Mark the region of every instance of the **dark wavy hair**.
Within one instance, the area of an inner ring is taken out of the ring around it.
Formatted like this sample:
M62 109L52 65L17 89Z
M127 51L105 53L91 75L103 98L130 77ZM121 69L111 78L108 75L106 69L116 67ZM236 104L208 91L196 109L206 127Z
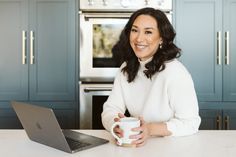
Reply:
M152 60L145 65L146 69L144 72L147 77L151 79L153 75L157 72L162 72L165 68L165 62L173 59L176 58L180 57L180 51L181 51L173 42L174 39L176 34L174 29L164 12L161 11L153 8L143 8L139 10L138 10L132 14L129 20L122 31L120 35L119 40L114 46L112 49L113 55L120 65L124 62L126 62L126 65L122 70L123 73L127 73L127 80L128 82L132 82L135 78L137 74L140 64L136 55L131 47L129 39L130 34L132 26L136 18L141 15L147 15L151 16L156 19L157 25L158 25L158 29L162 38L162 48L159 47L157 51L154 55Z

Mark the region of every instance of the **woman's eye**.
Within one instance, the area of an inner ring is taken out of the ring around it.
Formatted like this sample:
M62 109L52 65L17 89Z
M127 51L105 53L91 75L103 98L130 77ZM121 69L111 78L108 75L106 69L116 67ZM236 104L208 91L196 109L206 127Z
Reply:
M152 32L150 31L146 31L145 34L152 34Z
M131 32L137 32L137 30L135 29L131 29Z

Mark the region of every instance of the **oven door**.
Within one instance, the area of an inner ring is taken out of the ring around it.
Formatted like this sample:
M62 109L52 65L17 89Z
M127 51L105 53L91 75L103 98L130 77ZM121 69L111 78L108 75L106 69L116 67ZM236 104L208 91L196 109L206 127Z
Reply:
M93 80L97 81L105 78L109 81L113 81L114 78L118 69L118 66L113 58L111 50L115 43L118 41L120 34L132 13L133 12L127 12L99 13L101 12L95 13L87 13L81 12L80 15L80 74L80 79L83 81L93 81ZM172 12L166 12L168 18L172 23Z
M104 127L102 125L101 118L101 114L103 109L103 105L104 103L107 99L112 89L113 84L80 84L80 129L104 129Z
M113 46L118 40L121 32L127 22L129 17L130 17L131 13L81 13L80 16L80 77L83 81L84 78L114 78L115 75L118 69L117 65L113 59L111 50Z

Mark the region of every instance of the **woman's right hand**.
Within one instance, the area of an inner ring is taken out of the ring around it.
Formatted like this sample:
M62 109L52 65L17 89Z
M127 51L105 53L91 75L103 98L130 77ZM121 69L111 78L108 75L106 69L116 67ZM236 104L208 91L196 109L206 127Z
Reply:
M120 126L116 126L113 130L116 135L120 138L123 137L123 131L118 127ZM113 121L117 122L121 120L120 119L125 117L124 114L120 113L118 113L118 117L113 119L115 120Z

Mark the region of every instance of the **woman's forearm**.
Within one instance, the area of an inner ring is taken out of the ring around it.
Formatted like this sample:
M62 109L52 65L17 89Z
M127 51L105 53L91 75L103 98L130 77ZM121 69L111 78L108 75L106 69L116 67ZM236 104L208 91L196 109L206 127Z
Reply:
M166 123L162 122L158 123L148 123L148 124L147 128L148 126L149 135L152 136L168 136L172 134L167 128L167 127Z

